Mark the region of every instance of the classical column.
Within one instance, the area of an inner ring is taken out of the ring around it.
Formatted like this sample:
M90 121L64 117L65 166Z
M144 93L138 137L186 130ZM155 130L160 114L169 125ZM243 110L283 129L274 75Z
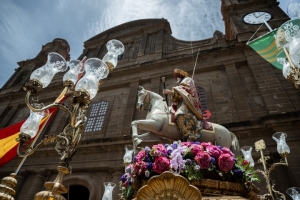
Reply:
M141 79L135 79L130 82L130 87L127 102L124 118L123 123L122 130L122 134L125 135L130 135L131 126L131 122L132 122L135 109L136 105L137 97L137 93L140 80Z
M113 181L116 185L113 191L113 199L117 199L121 198L119 196L120 190L119 192L119 187L120 177L124 174L124 170L123 168L121 169L116 169L113 173L112 175L113 177L112 183Z
M40 192L43 189L45 181L46 181L46 177L41 173L40 173L36 175L35 176L30 188L29 189L27 194L24 199L23 197L22 200L33 200L36 193Z
M244 90L238 73L234 62L229 64L225 64L225 67L229 83L233 96L238 114L241 121L250 120L254 119L253 118Z
M19 195L22 188L26 180L26 175L20 174L19 174L16 176L17 184L15 188L16 194L15 199L17 199L18 195Z

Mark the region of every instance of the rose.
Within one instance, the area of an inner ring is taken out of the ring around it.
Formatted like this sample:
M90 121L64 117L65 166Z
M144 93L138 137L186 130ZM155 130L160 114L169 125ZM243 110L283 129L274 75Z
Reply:
M201 144L205 149L207 146L211 146L213 144L211 142L205 143L207 142L202 142Z
M145 162L141 161L137 162L136 162L134 166L134 168L135 174L139 175L144 174L147 166Z
M229 148L225 147L222 148L223 153L226 153L232 155L230 156L234 156L234 155Z
M134 162L139 162L143 160L146 156L146 153L143 151L139 151L137 155L136 155L134 159L136 161Z
M245 160L242 162L242 166L244 166L250 163L248 162L250 161Z
M161 156L159 157L158 157L155 161L153 165L153 171L157 172L158 173L163 173L164 171L168 171L170 168L170 160L168 158Z
M151 151L150 154L155 157L165 156L167 155L167 151L165 147L163 146L165 145L159 144L157 145L155 145L153 146Z
M206 152L201 152L197 154L194 159L196 163L200 166L201 169L208 169L210 165L210 161L211 159L210 155Z
M231 170L234 166L234 160L232 156L229 154L225 153L221 155L218 159L218 164L221 171L227 172Z
M191 142L183 142L182 141L181 146L185 146L190 147L191 146Z
M203 147L200 145L196 144L192 144L189 148L190 148L190 152L194 155L197 155L198 153L203 152Z
M212 156L215 158L219 158L222 153L222 151L217 147L213 145L208 146L206 147L206 151Z

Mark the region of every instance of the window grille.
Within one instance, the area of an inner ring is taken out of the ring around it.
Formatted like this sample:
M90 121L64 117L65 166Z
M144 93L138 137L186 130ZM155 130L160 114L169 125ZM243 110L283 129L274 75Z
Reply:
M95 103L91 106L91 110L85 126L84 132L88 132L101 131L105 117L107 110L108 106L108 102L107 101L103 101L101 102Z

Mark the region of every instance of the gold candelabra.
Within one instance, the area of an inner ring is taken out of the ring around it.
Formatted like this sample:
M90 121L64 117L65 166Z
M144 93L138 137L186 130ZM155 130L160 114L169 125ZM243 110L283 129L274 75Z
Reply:
M32 154L41 147L49 143L55 143L55 149L60 156L58 169L58 174L55 180L51 182L46 182L44 186L48 190L39 192L35 195L34 200L66 200L61 194L68 192L68 189L62 183L65 175L70 174L70 163L80 140L86 120L86 112L92 98L95 97L102 79L106 78L109 73L113 71L117 64L118 58L124 51L124 46L119 40L110 40L106 45L108 52L101 60L97 58L83 59L82 61L74 60L67 63L63 57L56 53L49 53L47 63L43 66L37 69L31 74L30 79L25 85L24 89L27 93L25 99L26 104L30 110L30 116L21 127L19 136L17 140L19 143L17 152L20 157L26 157ZM50 115L48 109L59 109L64 110L70 116L70 122L65 127L62 132L56 135L46 135L38 144L34 145L38 135L39 126L42 119ZM64 84L64 89L58 97L53 103L46 106L39 102L38 95L41 90L50 84L54 75L58 72L62 72L67 70L69 65L70 69L64 76L63 80ZM13 173L10 177L5 177L0 185L0 200L13 200L15 193L13 188L17 183L15 177L17 173ZM69 100L72 108L68 108L63 102L67 97Z

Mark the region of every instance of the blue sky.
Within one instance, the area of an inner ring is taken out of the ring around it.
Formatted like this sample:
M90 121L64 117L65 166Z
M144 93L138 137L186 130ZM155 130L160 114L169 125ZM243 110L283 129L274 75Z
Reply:
M0 0L0 89L18 67L17 62L36 57L43 45L51 41L55 38L63 38L67 40L71 48L71 59L77 59L83 51L83 42L95 35L120 24L133 20L149 18L166 18L170 23L173 36L179 39L189 41L201 40L212 37L214 31L217 30L224 32L224 26L220 12L220 0L87 0ZM290 0L280 0L280 7L285 10Z

